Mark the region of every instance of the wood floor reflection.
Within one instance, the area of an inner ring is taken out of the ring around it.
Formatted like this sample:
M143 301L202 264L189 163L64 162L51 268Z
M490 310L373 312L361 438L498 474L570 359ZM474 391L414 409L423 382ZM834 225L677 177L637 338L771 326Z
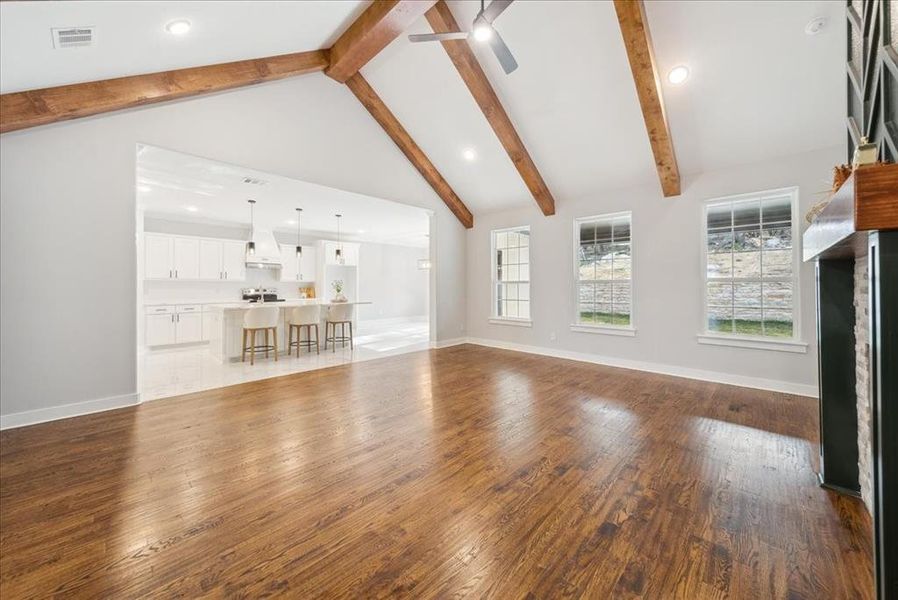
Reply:
M815 481L817 403L810 399L466 345L286 376L147 403L137 407L2 432L0 442L0 594L5 598L58 596L100 598L286 595L291 597L700 598L872 598L870 521L861 503L820 489Z

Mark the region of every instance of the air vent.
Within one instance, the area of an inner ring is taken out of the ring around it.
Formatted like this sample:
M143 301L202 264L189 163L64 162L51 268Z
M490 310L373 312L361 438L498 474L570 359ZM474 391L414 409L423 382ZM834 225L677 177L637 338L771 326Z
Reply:
M247 176L242 179L242 182L246 184L253 185L263 186L268 184L268 181L252 177Z
M54 48L59 49L78 47L86 47L94 45L96 36L96 28L93 26L81 26L83 27L51 28L52 33Z

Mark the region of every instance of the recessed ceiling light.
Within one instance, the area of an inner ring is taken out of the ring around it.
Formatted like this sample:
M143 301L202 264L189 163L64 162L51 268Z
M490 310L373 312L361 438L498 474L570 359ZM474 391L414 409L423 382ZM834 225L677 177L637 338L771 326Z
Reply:
M286 224L291 225L296 225L298 221L294 220L291 219L286 221Z
M148 193L152 191L151 187L147 185L138 185L137 187L138 191L144 193Z
M182 207L187 211L190 212L196 212L199 210L198 207L191 205L186 205Z
M190 21L183 19L180 19L171 21L165 25L165 30L169 33L175 35L182 35L187 33L191 27Z
M477 157L476 151L472 148L465 148L462 153L463 158L468 161L474 161Z
M688 79L689 75L689 69L685 66L680 65L675 67L670 70L667 77L669 82L674 85L679 85L683 83Z
M358 232L359 234L363 234L367 231L363 229L359 229Z
M815 35L819 33L823 30L827 22L826 17L817 17L808 22L805 28L805 33L808 35Z

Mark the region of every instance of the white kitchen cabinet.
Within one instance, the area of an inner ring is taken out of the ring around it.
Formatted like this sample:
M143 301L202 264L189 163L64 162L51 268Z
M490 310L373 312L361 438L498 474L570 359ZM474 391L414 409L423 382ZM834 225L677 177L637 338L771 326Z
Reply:
M296 255L295 246L290 245L280 244L280 251L281 266L280 273L280 281L285 282L294 282L299 280L299 262Z
M210 310L205 310L202 313L202 341L208 341L213 338L213 330L217 324L214 311Z
M199 240L195 238L191 238L173 237L174 273L175 279L192 280L199 279Z
M316 261L317 251L314 246L303 246L303 253L300 262L300 274L299 281L304 282L314 282L316 279L317 259Z
M175 315L176 319L175 321L176 328L175 343L190 343L202 341L202 313L198 312L180 312Z
M146 279L169 279L173 278L173 255L172 240L171 236L147 233L145 236L144 242L145 248L145 272L144 274Z
M317 254L315 246L303 246L302 256L297 261L295 246L291 245L280 245L280 253L282 266L280 274L280 280L284 282L314 282L316 278L316 259Z
M219 280L242 281L246 279L245 264L245 242L234 240L221 240L161 234L147 233L145 237L145 279L183 280Z
M335 241L325 241L321 243L325 254L324 263L328 265L336 265L340 264L348 266L357 266L359 254L359 243L345 242L339 243ZM343 261L339 263L336 258L336 249L342 247Z
M222 271L225 279L231 281L242 281L246 279L246 269L245 242L239 241L222 241Z
M223 243L218 240L211 240L203 239L199 241L199 279L204 280L219 280L224 278L222 264Z
M146 344L149 346L156 346L172 344L176 343L176 314L172 313L150 314L146 314Z

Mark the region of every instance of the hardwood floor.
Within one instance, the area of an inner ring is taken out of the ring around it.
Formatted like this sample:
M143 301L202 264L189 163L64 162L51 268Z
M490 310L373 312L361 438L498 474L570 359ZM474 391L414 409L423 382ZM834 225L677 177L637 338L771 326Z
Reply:
M148 403L137 407L1 432L0 444L0 594L5 599L48 596L102 598L287 595L292 597L697 598L872 598L870 520L861 502L825 491L815 484L817 404L811 399L466 345L307 372Z

